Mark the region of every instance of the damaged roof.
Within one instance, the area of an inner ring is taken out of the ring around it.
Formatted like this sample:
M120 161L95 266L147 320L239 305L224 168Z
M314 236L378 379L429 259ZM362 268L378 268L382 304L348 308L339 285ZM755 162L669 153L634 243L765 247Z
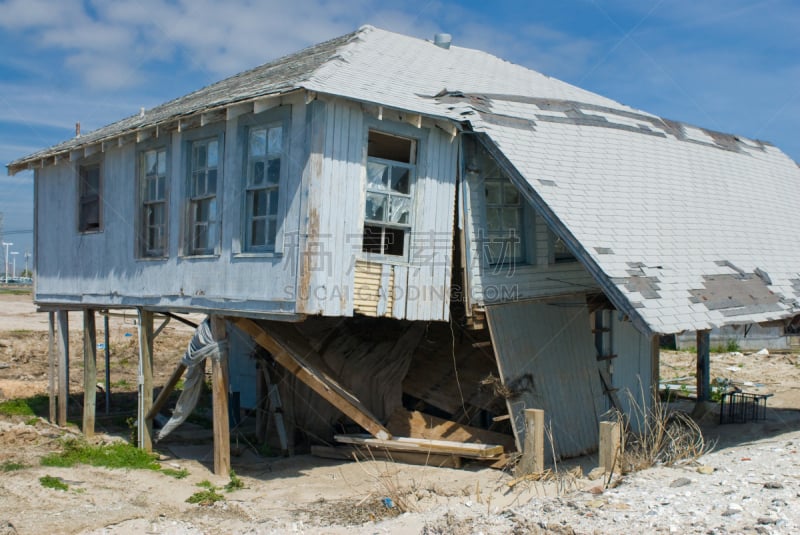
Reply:
M593 274L614 304L645 332L662 333L707 329L723 325L784 320L800 313L800 253L795 232L800 226L800 167L773 145L663 119L479 51L454 46L447 50L422 40L365 26L354 32L235 76L191 94L9 164L12 173L73 150L195 114L298 89L335 95L409 112L449 119L478 134L529 200Z

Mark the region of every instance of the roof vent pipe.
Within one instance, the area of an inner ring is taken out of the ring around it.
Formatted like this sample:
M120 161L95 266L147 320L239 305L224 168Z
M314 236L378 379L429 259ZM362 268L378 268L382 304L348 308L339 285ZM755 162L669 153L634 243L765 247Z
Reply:
M449 49L451 45L452 39L452 35L445 33L437 33L434 37L434 44L439 47L445 49Z

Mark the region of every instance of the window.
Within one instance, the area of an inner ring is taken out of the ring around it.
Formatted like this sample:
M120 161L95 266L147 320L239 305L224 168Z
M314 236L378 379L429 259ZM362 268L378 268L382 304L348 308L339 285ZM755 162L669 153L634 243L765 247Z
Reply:
M213 254L218 241L217 200L217 190L220 142L218 137L190 142L189 181L189 254L196 255Z
M80 232L93 232L101 230L101 190L102 186L101 167L100 162L79 166L79 210L78 223Z
M167 236L166 232L167 224L167 153L165 148L159 148L140 152L139 172L140 178L141 222L141 255L148 257L159 257L166 256Z
M371 130L368 137L366 198L364 215L365 219L362 248L363 252L394 256L407 256L408 236L411 231L412 190L416 168L416 140L387 134Z
M523 204L519 190L506 178L493 178L486 177L485 182L486 222L486 242L484 250L490 264L505 264L522 262L526 259L523 243Z
M274 251L278 224L278 210L279 188L283 150L283 129L281 123L268 126L250 127L248 134L246 161L246 209L245 250L250 251Z

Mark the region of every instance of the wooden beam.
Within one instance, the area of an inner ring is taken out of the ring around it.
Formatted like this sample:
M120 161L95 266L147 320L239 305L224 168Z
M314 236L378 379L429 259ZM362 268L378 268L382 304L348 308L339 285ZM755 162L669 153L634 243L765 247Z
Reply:
M270 352L275 361L285 368L313 390L375 437L385 440L392 436L389 432L356 397L339 385L333 378L319 355L308 345L307 341L300 339L299 332L296 337L289 335L286 329L277 336L267 332L258 324L251 320L243 318L237 318L233 320L236 326L248 334L261 346ZM310 365L309 361L315 362L314 366ZM287 336L294 339L287 341Z
M221 343L218 358L212 358L212 388L213 410L214 456L214 474L221 476L227 476L230 472L230 436L228 398L228 374L227 351ZM227 336L225 318L217 315L211 315L211 331L215 342L224 342Z
M95 314L93 309L86 309L83 314L83 323L84 331L83 335L84 355L84 378L83 382L84 390L83 423L83 432L86 437L93 437L95 429L96 401L96 337Z
M502 455L504 448L500 445L480 444L438 440L420 439L405 437L396 437L387 440L383 440L363 435L335 435L334 438L337 442L385 449L391 451L404 451L440 454L448 454L477 459L492 459Z
M253 102L246 102L248 103L238 104L232 105L226 108L226 120L231 120L236 118L244 114L249 113L253 111Z
M138 420L138 446L146 451L152 451L153 437L153 421L146 417L152 407L153 395L153 312L138 307L139 333L139 359Z
M58 415L57 422L59 426L66 426L67 420L69 388L69 339L68 312L65 310L59 310L56 312L58 325L58 352L59 356L58 371Z
M48 370L48 377L49 383L48 387L49 399L49 423L56 423L57 418L56 405L56 399L57 395L55 386L56 382L56 360L55 337L55 313L51 311L48 314L48 359L49 363Z
M258 114L268 110L276 107L280 105L281 100L279 96L270 96L253 101L253 113Z
M181 361L176 368L167 383L157 397L150 410L146 415L146 419L150 420L154 419L166 402L186 369L186 367Z
M524 414L526 430L522 457L517 470L517 476L544 472L544 410L540 409L525 409Z
M696 373L697 395L697 402L709 401L710 397L710 330L699 330L696 335L697 347L697 362Z

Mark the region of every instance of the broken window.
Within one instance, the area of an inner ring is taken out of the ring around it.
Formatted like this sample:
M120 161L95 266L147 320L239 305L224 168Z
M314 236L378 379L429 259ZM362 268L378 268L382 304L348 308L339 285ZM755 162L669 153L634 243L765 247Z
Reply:
M282 169L283 151L283 128L281 122L266 126L259 126L250 128L247 135L246 158L246 211L245 250L250 251L275 251L278 220L279 187Z
M369 253L406 257L408 249L408 237L412 228L411 214L413 202L412 191L416 168L416 141L412 139L370 130L368 139L367 178L362 251Z
M167 213L168 209L167 198L167 152L165 148L159 148L140 152L139 175L141 206L141 231L140 244L142 257L161 257L166 255L167 233Z
M97 163L87 164L79 167L79 212L78 223L80 232L95 232L101 230L101 208L102 183L101 166L99 162Z
M217 200L217 193L220 158L220 141L217 137L190 142L189 180L189 254L194 255L214 254L218 239Z
M525 254L523 242L523 202L519 191L506 177L487 177L484 183L486 207L486 241L484 250L489 263L494 265L501 264L519 263L525 261Z

